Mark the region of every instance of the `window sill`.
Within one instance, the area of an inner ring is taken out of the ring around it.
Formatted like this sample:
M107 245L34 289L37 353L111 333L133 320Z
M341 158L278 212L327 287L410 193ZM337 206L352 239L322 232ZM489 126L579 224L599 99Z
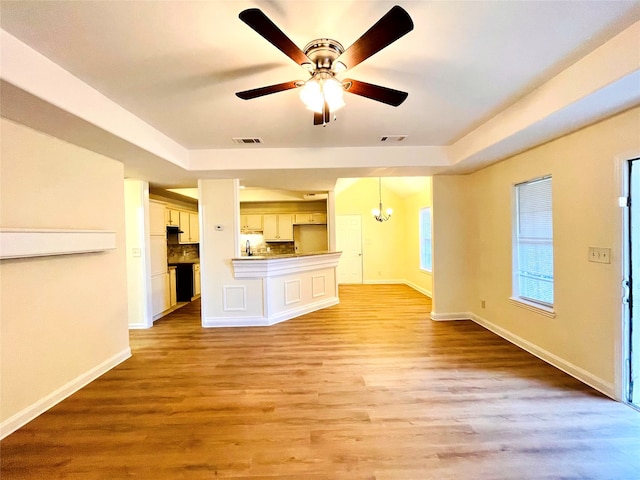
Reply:
M556 314L555 310L551 307L549 307L525 300L521 298L513 297L509 297L510 303L514 305L550 318L555 318Z
M432 274L432 270L430 270L420 267L420 271L424 273Z

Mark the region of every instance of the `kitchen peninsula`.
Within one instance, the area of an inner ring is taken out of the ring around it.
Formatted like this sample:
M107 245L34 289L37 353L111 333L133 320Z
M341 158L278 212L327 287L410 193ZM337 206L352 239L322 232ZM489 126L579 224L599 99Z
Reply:
M339 303L336 270L341 252L318 252L314 253L262 256L245 256L231 260L235 279L254 279L262 282L261 295L263 318L261 324L270 325L337 304ZM242 297L231 294L227 299L239 302L237 307L241 309Z

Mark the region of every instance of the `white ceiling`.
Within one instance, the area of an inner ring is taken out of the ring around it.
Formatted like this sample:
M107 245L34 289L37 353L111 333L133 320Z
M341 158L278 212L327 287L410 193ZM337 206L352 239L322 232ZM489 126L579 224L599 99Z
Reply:
M377 175L420 175L447 171L447 162L429 157L434 148L454 145L640 19L640 1L314 1L13 1L0 1L0 25L2 29L129 112L187 153L191 163L183 164L118 133L99 126L87 116L52 101L3 76L3 115L124 161L129 175L145 177L160 186L193 187L197 178L240 177L246 185L322 189L339 177ZM247 101L237 99L234 92L307 77L306 72L237 18L241 10L257 6L301 48L315 38L330 37L348 47L397 2L401 4L414 20L415 30L346 73L352 78L409 92L408 100L396 108L354 95L346 95L347 106L338 112L338 120L325 127L312 125L312 114L303 107L295 89ZM381 135L409 135L400 146L380 145ZM232 137L260 137L265 144L259 146L235 145ZM368 148L389 149L386 158L367 163ZM224 166L192 159L218 151ZM635 96L616 105L617 111L637 103ZM274 159L288 157L278 152L298 152L280 166ZM491 154L484 161L498 161L500 154ZM308 159L311 164L296 163L295 157Z

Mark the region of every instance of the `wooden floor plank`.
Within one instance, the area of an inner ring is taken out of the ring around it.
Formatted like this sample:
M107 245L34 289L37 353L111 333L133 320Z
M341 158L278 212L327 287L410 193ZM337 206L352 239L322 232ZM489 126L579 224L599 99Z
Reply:
M640 413L611 400L470 321L434 322L429 319L430 299L405 286L397 285L340 286L341 304L266 328L201 329L199 301L189 304L157 322L151 330L133 330L130 335L133 357L0 442L1 480L54 478L111 479L115 478L275 480L365 479L374 480L433 479L593 479L640 480Z

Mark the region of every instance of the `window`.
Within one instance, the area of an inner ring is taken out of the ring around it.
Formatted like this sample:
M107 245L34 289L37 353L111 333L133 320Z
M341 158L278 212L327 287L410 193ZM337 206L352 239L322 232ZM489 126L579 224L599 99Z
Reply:
M515 185L514 253L513 258L513 290L515 299L528 301L548 307L552 307L554 300L553 247L552 216L552 198L551 177L546 177Z
M420 268L430 272L432 271L432 238L431 215L431 207L420 208Z

